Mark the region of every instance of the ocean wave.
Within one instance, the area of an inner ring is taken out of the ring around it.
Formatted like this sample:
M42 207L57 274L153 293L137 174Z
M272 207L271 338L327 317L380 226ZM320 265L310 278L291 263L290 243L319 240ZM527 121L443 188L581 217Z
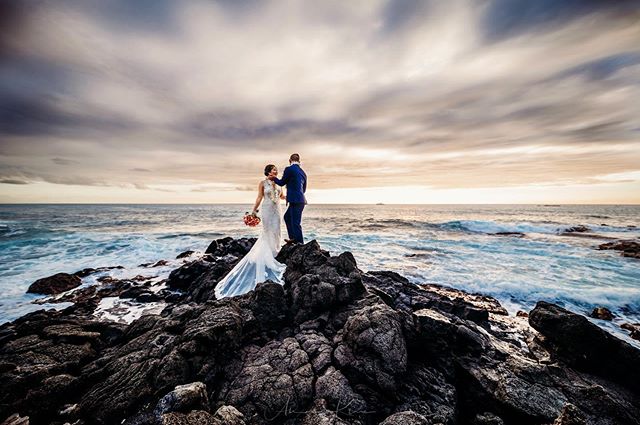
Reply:
M218 238L224 236L222 233L214 232L188 232L184 233L179 233L163 235L158 237L159 240L170 239L180 238L187 237L191 237L214 238Z
M578 225L560 224L547 221L541 222L503 222L476 220L455 220L438 224L437 226L443 229L476 233L493 234L503 232L529 233L550 234L561 234ZM635 230L634 228L596 225L587 225L589 233L606 232L629 232Z

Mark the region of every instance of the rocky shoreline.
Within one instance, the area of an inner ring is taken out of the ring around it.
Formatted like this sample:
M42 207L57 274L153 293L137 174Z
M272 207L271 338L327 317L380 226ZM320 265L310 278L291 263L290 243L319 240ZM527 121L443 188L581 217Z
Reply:
M512 316L494 298L433 285L416 286L394 271L362 272L349 252L333 257L315 242L283 248L277 259L287 265L284 285L265 281L243 296L215 300L214 286L252 246L254 240L225 238L213 241L202 257L191 259L191 253L181 254L185 263L170 274L161 290L154 289L146 279L114 280L64 293L58 300L75 302L64 310L40 310L0 326L0 420L7 424L305 424L370 424L577 425L640 424L640 351L596 326L583 316L542 301L532 311ZM127 325L98 319L93 314L105 296L160 303L164 307L159 314L147 314ZM78 286L78 278L57 275L50 283L39 281L36 290L51 294Z

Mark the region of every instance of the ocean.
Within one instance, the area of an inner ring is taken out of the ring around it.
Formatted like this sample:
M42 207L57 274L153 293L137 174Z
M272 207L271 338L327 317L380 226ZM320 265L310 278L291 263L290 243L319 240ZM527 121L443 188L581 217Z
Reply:
M593 321L626 340L631 341L615 323L640 322L640 260L622 257L618 251L597 251L597 245L611 240L640 238L640 206L620 205L308 205L302 218L306 241L314 239L333 254L351 250L363 271L394 270L417 284L434 283L495 296L512 315L518 310L530 311L538 300L550 301L576 312L587 314L596 306L608 307L616 317L615 322ZM149 275L150 270L139 265L165 259L173 259L181 252L188 250L203 252L212 240L221 237L258 236L259 228L245 227L241 218L250 205L134 205L92 204L0 205L0 324L43 307L32 302L42 297L25 293L34 280L59 272L72 273L84 268L122 265L124 269L104 272L118 278ZM182 262L175 261L152 270L159 281ZM567 228L584 224L590 231L569 236L561 235ZM496 236L495 232L522 232L525 236ZM83 285L96 284L96 275L84 278Z

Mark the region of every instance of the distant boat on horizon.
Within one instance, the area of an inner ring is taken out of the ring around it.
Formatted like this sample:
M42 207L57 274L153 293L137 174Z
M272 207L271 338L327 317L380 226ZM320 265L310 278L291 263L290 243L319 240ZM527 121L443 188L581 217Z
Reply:
M386 205L383 203L378 203L375 205Z

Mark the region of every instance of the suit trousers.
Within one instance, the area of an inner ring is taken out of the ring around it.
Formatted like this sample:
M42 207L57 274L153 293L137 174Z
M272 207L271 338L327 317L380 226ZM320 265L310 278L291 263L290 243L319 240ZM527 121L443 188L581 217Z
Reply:
M290 240L296 241L300 243L304 243L302 229L301 224L302 214L305 204L303 203L289 203L289 206L287 210L284 215L284 219L287 229L288 235Z

